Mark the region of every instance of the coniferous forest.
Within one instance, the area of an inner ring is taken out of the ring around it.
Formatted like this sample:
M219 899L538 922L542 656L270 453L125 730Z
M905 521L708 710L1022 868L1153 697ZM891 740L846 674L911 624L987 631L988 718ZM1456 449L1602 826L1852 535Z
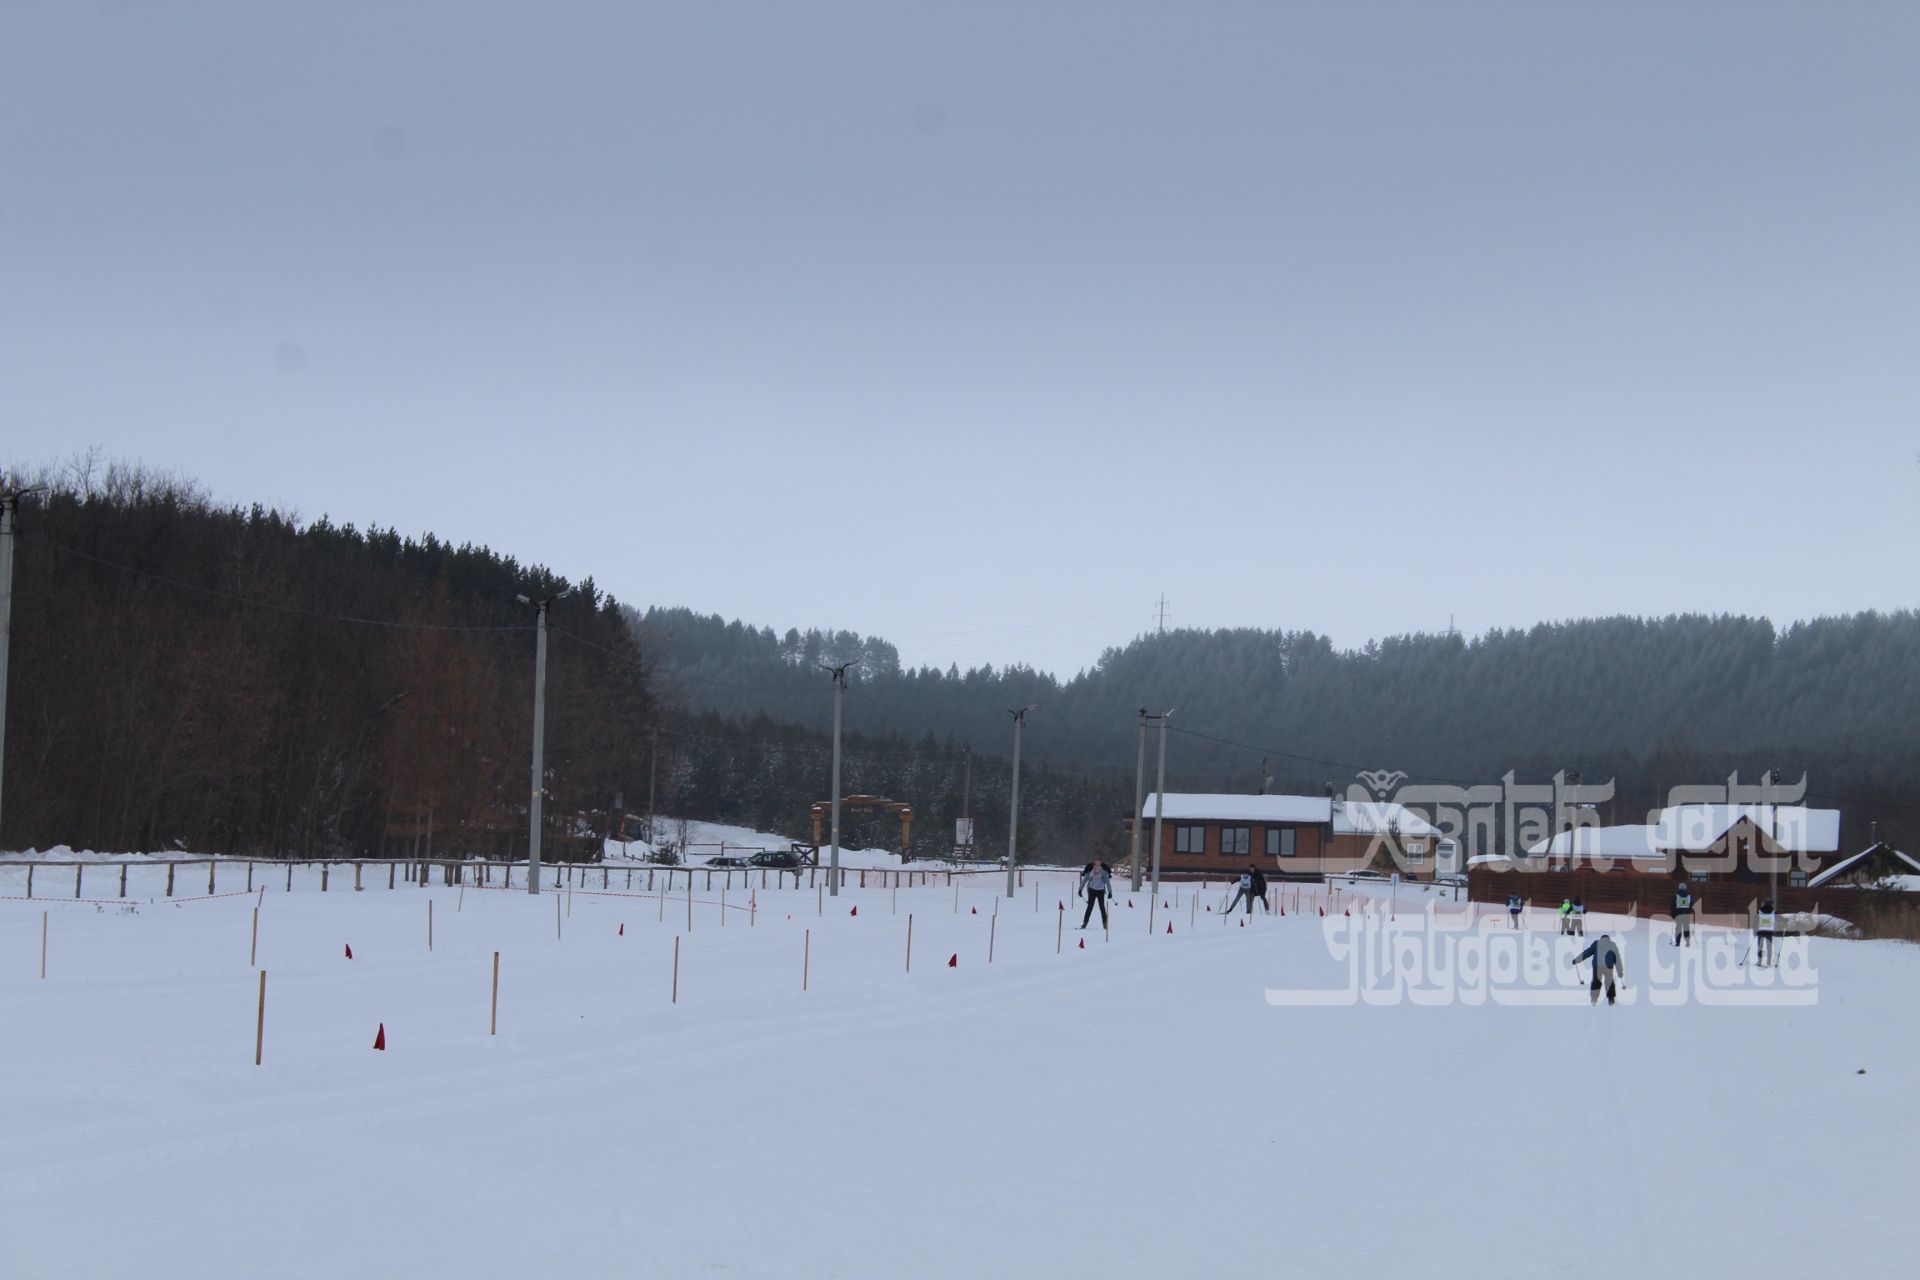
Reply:
M829 795L832 692L821 664L857 659L846 698L845 792L882 794L914 804L916 853L943 855L962 811L977 819L983 853L1005 850L1010 786L1011 709L1032 705L1022 754L1020 845L1024 857L1064 861L1123 848L1119 821L1132 802L1138 707L1177 706L1167 752L1170 788L1230 791L1344 789L1358 769L1398 769L1427 782L1544 781L1563 769L1618 785L1610 821L1637 821L1672 785L1755 778L1769 766L1808 780L1808 802L1845 810L1844 846L1864 846L1873 821L1894 841L1919 837L1920 615L1866 613L1785 627L1749 617L1607 618L1482 634L1397 636L1345 652L1310 630L1179 630L1134 638L1067 679L1029 668L911 669L885 640L845 632L770 630L674 607L640 612L577 580L489 549L218 504L188 479L92 461L4 483L50 486L20 509L0 845L311 857L415 853L525 856L533 693L534 614L515 597L558 597L551 610L545 781L550 847L587 853L620 811L645 815L650 785L659 812L806 835L808 805ZM891 817L848 813L846 843L891 847L899 832Z

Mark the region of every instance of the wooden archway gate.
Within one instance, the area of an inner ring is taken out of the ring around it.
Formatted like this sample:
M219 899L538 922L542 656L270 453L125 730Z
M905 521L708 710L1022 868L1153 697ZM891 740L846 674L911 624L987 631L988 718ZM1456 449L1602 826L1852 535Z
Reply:
M904 861L910 857L910 837L913 812L911 805L884 797L869 795L850 795L841 797L842 808L873 809L891 811L899 816L902 829L900 855ZM830 818L832 806L831 801L820 801L810 806L814 847L817 851L821 846L822 823Z

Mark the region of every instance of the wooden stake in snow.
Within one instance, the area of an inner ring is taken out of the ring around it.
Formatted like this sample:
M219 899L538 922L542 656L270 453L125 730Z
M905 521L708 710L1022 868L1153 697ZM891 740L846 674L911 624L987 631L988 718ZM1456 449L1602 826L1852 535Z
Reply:
M43 981L46 977L47 965L48 919L48 912L43 910L43 921L40 976Z
M808 985L810 965L810 929L804 931L803 940L803 993L808 989Z
M1056 954L1060 954L1063 940L1065 908L1063 904L1059 907L1056 942Z
M687 908L687 932L691 933L693 926L693 895L691 870L689 870L686 904Z
M463 869L456 905L456 913L460 913L463 909L464 891L464 871Z
M554 898L556 909L556 939L559 940L562 935L562 909L561 894L556 893Z
M267 974L261 969L259 976L256 1028L256 1043L255 1066L261 1065L263 1053L264 1023L264 1005Z
M257 946L259 909L257 905L252 912L252 940L250 944L250 954L249 961L251 967L257 965Z
M427 943L430 953L433 948L433 903L430 897L427 904Z
M720 897L720 915L721 927L724 928L726 921L725 910L726 912L726 891L723 886Z
M680 939L677 935L674 943L671 1003L677 1004L677 989L680 946Z
M493 954L492 977L492 988L490 1022L490 1036L497 1034L498 985L500 964L500 953L496 950Z
M991 964L993 959L995 935L997 927L997 910L990 918L990 927L989 948L987 958L987 963Z
M909 912L906 937L906 972L910 973L911 963L911 951L913 916Z

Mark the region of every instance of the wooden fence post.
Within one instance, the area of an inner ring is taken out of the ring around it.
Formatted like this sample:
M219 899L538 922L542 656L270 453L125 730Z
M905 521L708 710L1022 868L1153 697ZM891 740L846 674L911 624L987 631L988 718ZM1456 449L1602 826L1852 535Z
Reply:
M363 890L362 875L363 862L356 860L354 864L354 888L357 893Z
M263 1053L264 1023L264 1005L267 974L261 969L259 977L256 1029L256 1043L255 1066L261 1065Z
M171 897L173 892L176 864L169 861L167 865L166 896ZM31 867L29 873L29 897L31 886Z
M808 985L810 962L810 928L803 932L803 992L807 991Z
M677 988L680 946L680 937L676 936L674 944L671 1003L677 1004Z
M989 949L987 959L987 963L991 964L993 959L995 935L997 927L997 910L990 919L990 926Z
M324 861L322 862L322 879L321 888L323 892L327 892L330 869L330 864Z
M82 873L84 868L84 864L77 863L75 869L75 885L74 896L77 901L82 895Z
M119 879L119 897L126 898L127 865L123 863L120 868Z
M905 971L910 973L911 963L911 948L912 936L913 916L910 912L907 924L906 947L906 958Z
M215 894L215 874L217 867L217 862L210 860L208 864L209 870L209 878L207 892L209 896Z
M490 1022L490 1035L497 1035L498 981L499 977L500 953L496 950L493 954L493 968L492 991Z
M293 861L287 862L287 869L285 891L290 892L293 873Z
M246 890L249 894L253 892L253 883L254 863L250 858L247 864L247 883Z
M47 964L48 918L48 912L43 909L43 921L41 955L40 977L43 981L46 977Z
M249 962L251 967L257 965L257 944L259 909L257 905L252 911L252 924Z

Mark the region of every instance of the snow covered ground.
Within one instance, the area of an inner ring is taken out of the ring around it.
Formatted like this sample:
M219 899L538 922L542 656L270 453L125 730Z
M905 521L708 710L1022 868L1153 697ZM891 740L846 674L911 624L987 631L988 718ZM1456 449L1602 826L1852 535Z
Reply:
M1011 901L994 875L908 888L760 891L685 896L565 894L374 886L359 894L263 875L264 893L187 901L0 900L0 1277L724 1275L782 1277L1433 1275L1910 1274L1920 1229L1907 1204L1920 1114L1913 994L1920 948L1816 939L1771 972L1738 963L1746 939L1712 930L1689 953L1601 916L1627 943L1626 1004L1592 1008L1545 913L1526 939L1457 907L1319 912L1311 889L1284 917L1222 918L1220 890L1168 889L1165 910L1121 892L1113 932L1076 933L1069 876L1034 875ZM255 906L267 985L263 1066L253 1066L259 972L247 962ZM488 1035L492 955L500 951L499 1032Z

